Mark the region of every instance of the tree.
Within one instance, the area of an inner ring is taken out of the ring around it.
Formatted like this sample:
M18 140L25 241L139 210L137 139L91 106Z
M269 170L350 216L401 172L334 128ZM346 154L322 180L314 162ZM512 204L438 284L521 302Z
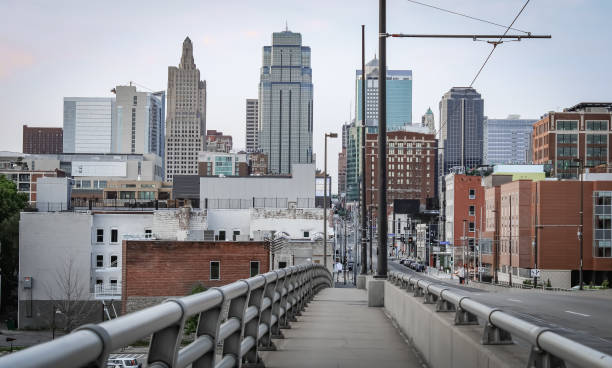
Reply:
M28 199L27 194L17 192L17 185L0 174L0 243L1 247L0 252L0 270L2 277L1 294L3 312L9 304L16 308L17 300L16 293L18 282L18 265L19 253L18 249L19 239L19 212L27 206Z

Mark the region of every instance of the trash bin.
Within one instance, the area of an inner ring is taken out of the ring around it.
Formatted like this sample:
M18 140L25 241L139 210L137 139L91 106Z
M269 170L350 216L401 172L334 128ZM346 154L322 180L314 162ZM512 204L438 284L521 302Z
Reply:
M16 330L16 321L13 319L8 319L4 322L6 322L7 328L9 330Z

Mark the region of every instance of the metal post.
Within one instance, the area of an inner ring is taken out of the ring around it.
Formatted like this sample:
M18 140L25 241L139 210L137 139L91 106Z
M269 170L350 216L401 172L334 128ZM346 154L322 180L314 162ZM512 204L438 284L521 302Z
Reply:
M512 195L509 195L509 225L509 231L510 229L509 236L509 253L510 251L509 262L510 269L509 272L509 284L511 288L512 286L512 255L513 257L512 250L512 199Z
M323 254L324 260L324 266L327 270L327 184L326 180L327 172L327 134L326 132L324 142L325 140L324 147L324 214L323 224L324 230L324 250Z
M469 275L468 270L466 270L467 266L466 261L466 235L465 237L466 229L466 224L467 220L465 218L463 221L463 231L462 244L463 248L462 251L462 263L461 267L463 268L464 280L466 286L468 283Z
M365 25L362 25L362 89L361 87L362 95L361 107L362 121L361 141L362 159L361 165L362 173L362 182L361 205L361 225L362 229L361 248L361 257L362 261L361 266L361 275L367 274L367 263L364 255L367 255L367 216L366 175L366 121L365 117L366 95L365 89L367 80L365 73Z
M583 291L583 192L584 190L583 185L584 163L584 159L580 159L580 174L581 172L580 179L580 226L578 234L579 240L580 261L579 270L579 285L580 283L579 289Z
M378 93L378 117L379 125L378 130L379 176L378 225L378 251L377 278L387 278L387 242L388 238L387 223L387 186L386 135L387 131L386 122L386 22L386 0L379 0L379 50L380 58L379 62Z
M534 204L535 202L535 213L534 220L535 225L534 227L535 229L534 244L533 243L535 255L534 258L534 267L537 271L538 267L538 228L539 230L538 223L538 189L538 185L537 182L535 187L536 189ZM538 274L534 273L534 288L538 287L537 286L537 275Z

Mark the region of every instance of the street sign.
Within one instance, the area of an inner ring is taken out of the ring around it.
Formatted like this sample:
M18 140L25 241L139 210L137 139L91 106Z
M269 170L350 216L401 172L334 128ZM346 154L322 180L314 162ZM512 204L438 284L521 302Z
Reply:
M479 267L479 273L482 273L486 272L486 267Z
M540 277L540 269L531 269L531 277Z
M393 233L389 233L388 235L389 237L393 237L396 235Z
M447 241L442 241L438 243L441 245L447 245L450 243Z

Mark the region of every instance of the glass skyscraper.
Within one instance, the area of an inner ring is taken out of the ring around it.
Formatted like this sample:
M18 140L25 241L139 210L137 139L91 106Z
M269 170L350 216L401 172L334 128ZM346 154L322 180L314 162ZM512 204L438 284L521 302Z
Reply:
M404 125L412 123L412 70L387 70L387 131L400 130ZM378 59L375 58L366 64L366 125L378 125L378 88L379 66ZM362 120L361 109L362 89L361 85L362 81L362 70L356 70L356 112L357 122Z
M454 87L442 97L439 105L440 111L440 164L441 176L449 173L451 169L459 167L463 169L475 168L483 164L483 141L484 101L476 90L470 87Z
M294 33L287 29L282 32L275 32L272 36L272 46L263 46L263 65L261 69L259 89L259 137L258 142L260 150L268 156L268 164L269 172L277 174L288 174L291 170L291 163L312 163L313 117L313 91L310 47L302 46L302 38L300 33Z
M505 119L485 119L483 128L484 144L484 162L489 165L500 164L528 164L532 159L527 157L530 147L530 138L533 128L533 124L538 120L532 119L520 119L518 115L511 115Z

